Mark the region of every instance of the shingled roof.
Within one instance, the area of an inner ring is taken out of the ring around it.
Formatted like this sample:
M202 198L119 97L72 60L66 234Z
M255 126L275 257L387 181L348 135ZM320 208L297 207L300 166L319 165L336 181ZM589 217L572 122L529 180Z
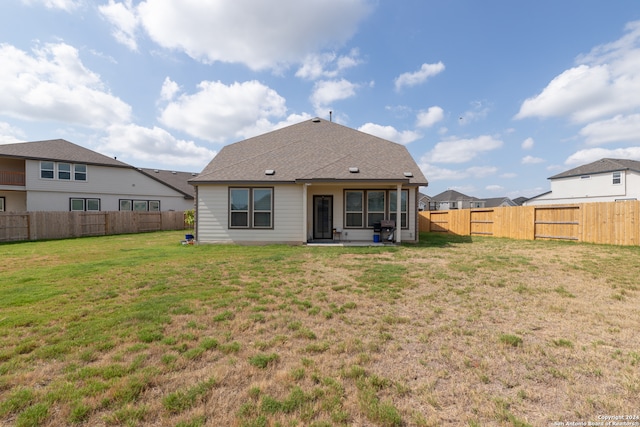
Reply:
M399 144L322 119L315 118L226 146L222 149L197 177L190 180L192 184L229 182L265 182L278 183L324 181L393 181L425 186L429 183L405 147ZM357 168L357 173L350 172L350 168ZM269 176L265 171L274 171Z
M615 172L613 171L631 170L640 173L640 161L623 159L618 159L604 158L597 161L577 167L553 176L547 179L552 179L563 178L586 175L593 174Z
M42 160L77 163L128 168L132 168L132 166L107 156L98 153L62 139L49 140L9 144L0 144L0 156L34 160Z
M191 199L195 198L195 190L193 186L188 183L188 180L198 175L190 172L183 172L166 170L141 168L139 170L146 175L180 192L186 196L184 197Z

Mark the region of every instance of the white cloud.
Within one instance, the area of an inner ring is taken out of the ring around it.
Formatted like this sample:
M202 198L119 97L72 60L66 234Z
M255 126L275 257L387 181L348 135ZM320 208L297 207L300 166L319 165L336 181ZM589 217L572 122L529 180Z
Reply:
M428 153L425 156L426 161L430 163L463 163L471 160L481 153L494 150L502 147L504 141L502 141L486 135L471 139L454 139L440 142Z
M631 147L614 149L594 148L581 150L573 154L565 161L565 165L571 166L575 166L590 163L603 158L619 158L635 160L640 160L640 147L636 146L637 147Z
M187 168L194 171L202 170L211 160L217 152L196 145L193 141L178 140L164 129L156 127L148 128L132 124L111 126L108 130L108 136L103 139L100 152L107 153L116 156L120 159L134 165L140 162L150 162L164 165L169 169Z
M0 94L0 113L27 120L54 121L96 128L129 121L131 113L131 107L120 99L110 94L101 81L98 75L85 68L76 49L64 43L48 44L34 50L32 55L7 44L0 44Z
M434 106L425 111L420 111L417 116L417 121L416 126L421 127L430 127L444 119L444 110L438 106Z
M316 82L311 97L311 101L315 108L318 112L332 103L336 101L346 99L354 96L358 85L343 79L339 80L324 80Z
M419 133L412 131L399 131L391 126L384 126L372 123L367 123L358 128L358 130L394 142L405 145L410 143L422 137Z
M424 83L428 78L436 75L444 71L445 67L441 61L434 64L423 63L419 71L403 73L395 79L395 89L398 91L405 87L409 87Z
M81 6L83 2L82 0L22 0L23 3L29 5L40 4L50 9L61 9L67 11L71 11Z
M98 7L99 11L114 27L112 33L116 40L126 46L130 49L136 51L138 48L136 38L136 33L139 26L139 21L136 10L132 3L132 0L127 0L124 2L116 2L112 0L106 5L102 5Z
M464 112L459 118L458 124L465 125L486 118L490 110L490 106L485 103L487 102L479 101L472 101L471 104L471 109Z
M504 173L500 175L500 178L507 179L512 179L518 176L517 175L516 173Z
M0 144L9 144L13 143L24 142L25 138L25 134L22 130L15 127L8 123L4 122L0 122Z
M311 80L315 80L319 78L334 78L341 74L346 69L359 65L362 61L358 58L359 52L354 48L348 55L339 56L335 53L311 54L307 55L304 59L302 65L298 70L295 75L300 78Z
M504 187L499 185L489 185L484 188L487 190L493 192L500 192L504 191Z
M339 47L354 34L358 25L373 9L373 1L366 0L279 0L275 6L273 2L259 0L227 1L145 0L138 5L137 12L140 22L152 40L164 48L181 50L193 58L207 63L216 62L242 63L254 70L275 68L302 61L308 54L322 49Z
M521 147L524 150L531 150L534 146L535 143L533 138L529 137L530 138L527 138L522 142Z
M594 122L587 125L580 130L580 135L584 137L586 144L591 146L615 142L632 141L640 141L640 114L625 115L618 115L610 119Z
M443 168L430 163L427 156L424 156L421 160L419 165L421 169L430 182L435 181L447 181L460 180L472 178L482 178L493 175L497 172L497 168L493 167L471 167L457 170L448 168Z
M168 101L172 100L175 96L180 90L179 85L168 77L166 77L163 83L160 96L161 100Z
M640 97L636 94L640 93L640 20L626 25L627 33L620 39L612 43L595 47L589 54L578 57L576 66L563 72L553 79L539 94L524 101L515 118L520 119L528 117L568 117L572 122L583 123L608 117L613 115L633 112L640 107Z
M524 157L523 157L521 161L522 164L537 164L545 162L545 160L544 159L528 155Z
M218 82L203 81L198 86L198 92L191 94L182 94L164 108L161 112L159 120L165 125L185 132L192 136L213 142L224 142L231 138L235 138L245 135L248 129L258 126L261 120L283 117L286 113L285 99L274 90L256 81L250 81L228 85Z

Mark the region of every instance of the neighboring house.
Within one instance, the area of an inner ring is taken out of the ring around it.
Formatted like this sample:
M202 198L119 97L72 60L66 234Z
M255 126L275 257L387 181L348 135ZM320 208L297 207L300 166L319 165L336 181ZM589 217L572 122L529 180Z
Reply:
M521 206L528 200L530 200L526 197L524 197L520 196L522 197L518 197L514 199L513 198L513 202L515 202L517 206Z
M431 201L431 197L427 195L420 192L418 194L418 207L419 211L424 211L429 210L430 203Z
M301 244L306 242L339 239L347 241L372 241L380 221L393 220L397 226L393 238L397 241L418 241L418 187L429 185L421 170L404 146L325 120L316 118L225 146L199 175L189 181L196 187L196 240L201 243L229 242L246 243L282 243Z
M635 200L640 198L640 161L621 159L606 158L566 171L548 178L551 182L551 191L536 196L526 201L523 205L566 204L593 202L606 202L622 200Z
M482 200L475 197L469 196L454 190L447 190L437 195L432 197L429 210L443 210L458 209L481 208L485 207L485 202Z
M503 207L508 207L519 206L516 202L507 197L499 197L493 198L484 199L484 208Z
M185 210L194 208L194 193L186 181L193 176L180 175L182 184L161 179L159 174L144 171L117 160L61 139L0 145L0 211L109 211L128 210L151 211ZM167 172L175 181L179 175Z

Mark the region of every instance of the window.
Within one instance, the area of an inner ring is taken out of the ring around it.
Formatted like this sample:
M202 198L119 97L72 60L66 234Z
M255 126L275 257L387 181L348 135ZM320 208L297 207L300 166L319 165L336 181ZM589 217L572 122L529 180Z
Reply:
M67 163L58 163L58 179L61 180L71 180L71 164Z
M367 191L367 226L371 227L385 219L385 191Z
M249 189L240 189L236 188L234 189L230 189L230 227L242 227L249 228Z
M0 212L4 212L5 210L5 197L0 197Z
M87 179L87 166L83 164L75 164L74 167L74 179L77 181L86 181Z
M70 210L73 211L84 211L85 209L85 199L72 198L71 200L70 198Z
M40 179L55 179L67 181L75 180L76 181L87 181L87 166L82 164L61 163L57 163L49 161L42 161L40 164Z
M148 201L144 200L134 200L133 203L133 210L136 211L148 211Z
M364 214L363 201L363 191L345 191L345 212L346 218L345 223L345 227L363 227L363 218Z
M94 198L70 198L70 211L100 211L100 199Z
M54 179L54 162L41 162L40 165L40 177L43 179Z
M150 211L160 211L160 200L139 200L123 199L119 199L119 211L137 211L141 212Z
M613 172L612 180L612 184L617 185L617 184L621 184L621 172L617 171L619 172Z
M272 210L272 190L269 188L265 189L262 188L253 190L253 226L257 228L271 228L272 226L271 222Z
M122 199L119 202L119 210L122 211L128 211L132 210L132 200L128 200Z
M229 228L273 228L273 188L230 188L229 193Z
M400 208L401 214L401 223L399 224L396 217L397 215L397 191L389 191L389 219L396 221L396 228L399 225L403 228L408 227L407 217L408 207L408 190L401 190L401 204Z

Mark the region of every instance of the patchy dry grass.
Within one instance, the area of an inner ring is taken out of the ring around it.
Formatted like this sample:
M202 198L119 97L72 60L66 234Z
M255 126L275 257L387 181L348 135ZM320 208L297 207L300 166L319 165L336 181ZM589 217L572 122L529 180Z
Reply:
M561 421L598 421L598 415L638 415L637 397L640 392L639 296L640 248L431 235L422 235L422 244L379 248L293 247L181 246L177 232L0 245L0 424L22 426L92 425L256 426L295 425L323 426L344 425L415 426L464 425L539 426Z

